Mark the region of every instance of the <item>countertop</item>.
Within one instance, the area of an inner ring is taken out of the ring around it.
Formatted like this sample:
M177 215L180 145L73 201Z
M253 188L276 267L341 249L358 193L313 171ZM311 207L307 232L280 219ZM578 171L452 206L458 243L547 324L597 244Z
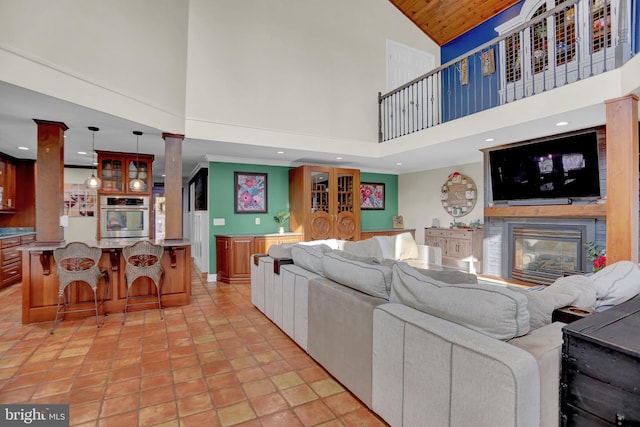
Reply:
M216 234L216 236L225 237L267 237L288 236L298 236L302 234L298 232L285 232L283 233L275 232L273 233L246 233L224 234Z
M81 241L90 246L98 247L102 249L121 249L126 246L134 244L138 240L132 239L102 239L101 241L93 240ZM72 242L65 242L58 244L44 244L39 242L29 243L18 248L23 251L39 251L54 250ZM191 243L188 239L170 240L157 239L150 241L156 244L165 247L178 247L191 245Z
M35 234L34 228L28 228L21 227L23 228L0 228L0 239L15 237L25 235Z

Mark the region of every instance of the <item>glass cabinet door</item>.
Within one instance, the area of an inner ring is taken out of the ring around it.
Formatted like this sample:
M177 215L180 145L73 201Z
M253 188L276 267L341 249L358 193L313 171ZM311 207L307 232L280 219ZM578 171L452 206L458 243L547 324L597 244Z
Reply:
M144 182L142 192L147 192L150 187L151 179L149 172L150 168L149 162L145 160L140 159L138 160L130 160L128 168L128 181L127 187L129 191L134 191L129 185L130 181L137 178Z
M123 191L123 162L119 159L110 158L101 160L100 165L100 171L103 184L103 190L106 191L119 192Z

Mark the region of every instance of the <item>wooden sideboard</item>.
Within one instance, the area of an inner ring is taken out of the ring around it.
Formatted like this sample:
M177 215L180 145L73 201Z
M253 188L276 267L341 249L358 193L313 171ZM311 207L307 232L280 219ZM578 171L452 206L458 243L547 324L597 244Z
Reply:
M285 233L281 234L243 235L216 235L216 265L217 281L229 284L250 284L251 268L251 255L258 253L267 253L270 246L277 244L288 243L294 243L303 241L302 233Z
M460 269L474 273L482 273L482 252L483 230L461 229L429 228L425 228L425 235L424 240L426 245L440 247L442 251L443 261L444 265Z
M374 230L360 231L360 240L365 240L377 236L391 236L401 234L407 232L411 233L415 240L415 229L406 229L402 228L402 229L397 228L395 229Z

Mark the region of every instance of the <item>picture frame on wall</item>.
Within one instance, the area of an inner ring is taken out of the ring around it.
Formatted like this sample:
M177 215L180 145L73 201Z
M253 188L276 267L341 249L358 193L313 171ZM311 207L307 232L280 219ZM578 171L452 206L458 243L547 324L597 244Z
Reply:
M234 213L267 213L267 173L234 172Z
M360 184L360 208L366 210L385 210L385 183L363 183Z
M491 48L486 51L482 52L481 56L482 70L482 76L488 76L495 73L495 55L494 50L495 49Z
M399 215L397 216L393 216L392 219L392 228L397 229L403 229L404 227L403 216Z

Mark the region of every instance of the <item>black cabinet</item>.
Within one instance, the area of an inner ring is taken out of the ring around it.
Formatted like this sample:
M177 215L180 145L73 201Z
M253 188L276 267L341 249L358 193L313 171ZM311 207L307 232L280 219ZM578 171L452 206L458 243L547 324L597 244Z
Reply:
M607 311L589 316L565 326L563 330L563 344L561 390L561 426L640 426L640 295Z

